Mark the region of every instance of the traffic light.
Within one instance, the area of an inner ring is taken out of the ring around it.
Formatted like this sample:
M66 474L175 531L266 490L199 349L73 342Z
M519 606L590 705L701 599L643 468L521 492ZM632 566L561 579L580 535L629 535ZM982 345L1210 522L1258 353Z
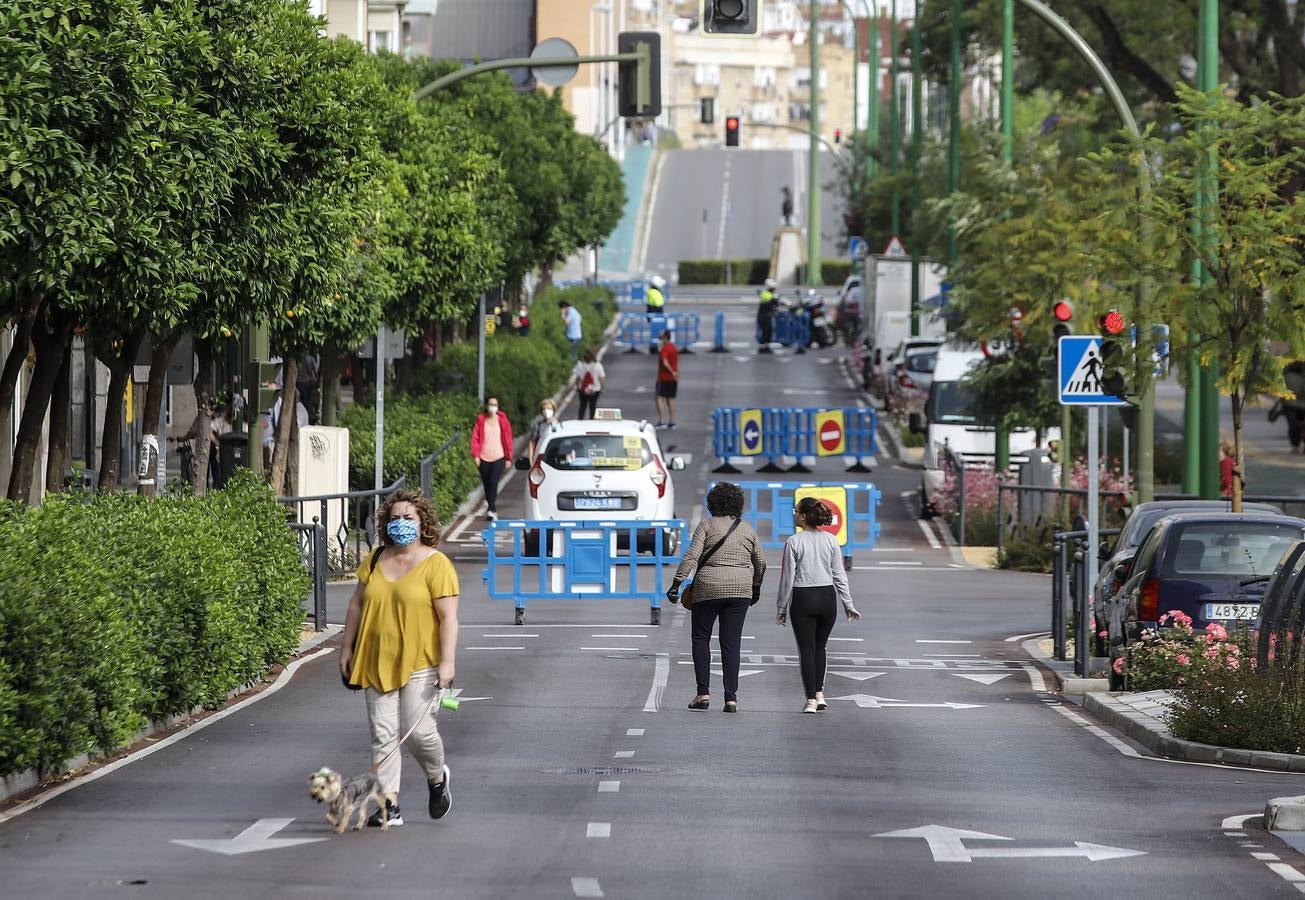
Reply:
M620 116L630 118L654 118L661 114L661 35L656 32L622 32L618 34L617 49L619 54L638 53L641 59L619 63L618 92L618 112Z
M1055 322L1053 329L1053 336L1058 342L1061 337L1072 335L1073 305L1068 301L1062 300L1054 304L1053 315Z
M725 142L727 147L735 147L739 146L740 131L740 120L738 116L728 116L725 121Z
M1130 392L1128 373L1131 340L1125 319L1117 310L1113 309L1098 318L1098 325L1101 336L1101 381L1102 392L1125 400Z
M714 124L714 97L702 97L700 100L700 123L704 125L709 125Z
M707 36L740 36L759 37L762 18L762 8L764 0L701 0L700 11L701 33Z
M842 133L841 129L835 129L833 137L834 137L834 142L836 145L841 144Z

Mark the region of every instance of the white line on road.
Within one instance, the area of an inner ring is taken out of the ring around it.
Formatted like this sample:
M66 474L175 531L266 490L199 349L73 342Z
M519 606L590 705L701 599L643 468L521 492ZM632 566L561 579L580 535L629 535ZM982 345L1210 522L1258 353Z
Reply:
M571 877L572 889L575 897L580 898L602 898L605 896L597 878L589 877Z
M854 571L892 571L899 574L915 574L927 572L943 572L954 573L967 568L953 565L943 566L921 566L917 567L905 567L898 565L881 565L853 566Z
M865 639L861 638L833 637L827 639L832 642L836 641L839 642L863 642Z
M930 546L933 549L942 549L941 544L926 520L920 519L915 519Z
M1031 689L1037 692L1046 692L1049 690L1045 679L1041 671L1037 666L1030 664L1026 664L1022 666L1029 678Z
M622 750L615 753L613 757L615 759L625 759L634 758L636 751L632 750Z
M1255 859L1261 861L1277 861L1281 858L1277 854L1266 852L1254 852L1250 855Z
M924 653L923 657L942 657L950 659L973 658L980 658L981 654L965 654L950 652L944 653L938 652L936 653Z
M1013 636L1005 638L1003 642L1016 642L1038 637L1046 636L1050 634L1050 632L1037 632L1026 634Z
M634 737L643 736L645 733L645 729L641 728L631 728L626 730L626 736L630 736Z
M480 636L487 639L496 638L536 638L540 636L538 634L524 633L508 633L510 634L496 633L493 634L488 633L480 635Z
M624 639L635 638L646 638L648 634L639 634L631 632L632 633L599 633L591 634L591 638L620 638Z
M600 781L597 789L599 793L612 793L619 792L621 782L618 780L613 780L609 781Z
M1248 820L1259 817L1262 813L1257 813L1244 814L1231 816L1223 819L1220 827L1223 829L1241 829ZM1244 833L1236 836L1245 837Z
M534 624L530 626L538 629L553 628L600 628L605 629L628 628L646 631L650 627L646 624L636 625L625 623L608 624L583 623L579 624ZM502 628L503 624L487 623L460 623L461 629Z
M916 639L915 643L928 644L971 644L972 640L946 639Z
M1268 863L1266 867L1288 882L1297 883L1305 882L1305 874L1303 874L1290 865L1285 863L1278 862L1276 863Z
M665 653L659 653L656 660L653 683L643 709L644 712L657 712L669 677L669 655Z
M582 646L580 649L584 651L637 651L639 647L594 647Z
M269 687L205 718L147 747L116 760L83 776L75 778L5 812L0 814L0 824L38 808L58 796L84 784L98 779L180 741L197 731L201 730L279 691L288 684L300 667L325 655L334 652L336 648L324 648L290 663Z
M589 822L587 825L586 838L610 838L611 834L611 823L603 822Z
M1112 746L1122 754L1134 758L1142 758L1142 754L1102 728L1093 724L1081 715L1063 706L1058 705L1051 708L1056 711Z
M468 646L461 649L468 651L520 651L526 648L523 646Z

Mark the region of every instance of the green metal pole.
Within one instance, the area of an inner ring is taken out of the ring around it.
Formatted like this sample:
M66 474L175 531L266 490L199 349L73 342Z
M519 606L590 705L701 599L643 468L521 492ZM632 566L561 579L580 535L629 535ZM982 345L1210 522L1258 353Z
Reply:
M961 22L962 0L952 0L951 11L951 58L949 96L949 144L948 167L948 194L953 195L959 190L961 125L960 116L960 96L962 87ZM956 265L958 254L958 240L954 213L949 213L948 229L947 260L949 270Z
M912 24L911 66L912 72L912 135L910 165L911 177L910 191L911 215L911 336L918 336L920 332L921 259L919 251L921 239L919 226L921 203L921 177L920 166L923 147L924 126L923 117L922 15L924 4L923 0L917 0L915 18Z
M877 163L876 156L879 146L880 131L879 110L879 79L880 45L879 41L881 16L876 5L874 16L869 21L869 58L868 113L867 130L868 136L867 153L869 172L872 179L877 173Z
M890 169L892 187L890 217L892 236L901 236L901 198L900 194L901 116L898 87L899 67L899 53L897 27L897 0L892 0L890 30Z
M1199 380L1200 402L1199 435L1200 496L1205 500L1220 497L1220 481L1218 465L1220 434L1219 395L1217 385L1220 375L1218 361L1212 360L1201 371ZM1216 90L1218 85L1219 63L1218 30L1219 0L1202 0L1200 9L1198 51L1200 60L1198 71L1199 89L1205 92ZM1208 254L1217 241L1213 211L1217 203L1216 160L1212 151L1202 167L1198 187L1198 218L1201 223L1200 238ZM1209 272L1201 271L1202 283L1209 280Z
M851 131L854 147L860 128L859 102L860 96L860 80L859 75L862 52L862 46L860 30L856 14L845 0L842 4L851 17L853 26L853 38L854 48L852 72L853 102L853 119Z
M822 284L821 260L820 157L820 67L819 44L819 0L811 0L809 6L810 128L808 172L807 251L807 285L812 288Z
M1002 52L1001 111L1002 156L1007 162L1013 158L1014 126L1013 118L1014 112L1014 0L1003 0L1002 11Z

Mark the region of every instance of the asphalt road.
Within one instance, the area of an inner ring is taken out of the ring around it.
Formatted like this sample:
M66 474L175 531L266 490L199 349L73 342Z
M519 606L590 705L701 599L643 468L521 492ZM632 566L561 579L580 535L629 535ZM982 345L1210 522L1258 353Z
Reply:
M525 627L513 627L510 603L488 600L479 580L484 551L470 525L449 546L464 589L457 682L468 702L440 718L453 774L454 811L438 823L424 817L421 774L404 758L404 828L333 835L306 791L308 774L325 764L353 773L367 766L367 731L362 699L340 688L333 651L302 666L281 690L178 741L0 824L0 861L5 897L270 897L612 898L1095 897L1289 897L1298 891L1251 853L1270 853L1290 872L1305 871L1305 861L1275 839L1222 829L1223 817L1259 811L1268 797L1303 793L1298 777L1173 763L1120 753L1135 747L1106 727L1090 733L1047 685L1013 637L1046 630L1049 583L1044 577L968 569L913 517L910 498L919 474L882 457L872 479L884 493L880 547L857 557L850 581L864 620L835 628L825 714L803 715L792 637L773 622L774 571L747 622L739 715L706 712L685 709L693 693L687 622L677 607L667 607L661 628L650 627L642 603L598 600L531 604ZM709 411L713 405L856 403L835 351L759 358L740 346L730 353L685 356L678 430L664 440L693 459L676 477L681 516L693 517L708 479ZM621 405L627 416L652 415L654 362L647 354L610 353L606 404ZM231 839L258 824L277 838L313 841L229 856L173 841ZM750 331L751 307L725 305L732 334ZM974 835L883 836L928 826L982 833ZM504 513L520 509L524 484L516 478L505 487ZM817 477L845 478L833 461ZM669 677L658 700L658 662ZM1135 851L1137 855L1113 855L1092 845Z
M805 151L728 149L668 150L654 179L656 190L650 212L650 225L643 259L645 272L657 272L670 279L682 259L769 258L774 232L784 224L781 215L781 187L792 186L795 199L794 225L805 226L808 158ZM822 243L825 258L841 258L837 243L841 230L841 202L830 188L838 177L836 165L829 153L821 153Z

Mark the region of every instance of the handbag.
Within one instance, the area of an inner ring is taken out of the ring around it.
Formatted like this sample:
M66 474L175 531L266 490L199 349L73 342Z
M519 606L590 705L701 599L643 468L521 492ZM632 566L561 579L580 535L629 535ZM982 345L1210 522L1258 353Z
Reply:
M383 544L372 556L369 568L369 577L374 573L380 557L386 547ZM342 672L341 677L343 685L346 689L353 691L359 691L363 690L362 686L354 684L350 681L349 677ZM356 651L358 635L356 632L354 648L356 659Z
M695 579L710 558L720 549L740 523L742 519L736 519L719 542L701 556L695 569ZM684 589L679 601L684 609L691 609L694 603L693 594L694 583L690 582Z

